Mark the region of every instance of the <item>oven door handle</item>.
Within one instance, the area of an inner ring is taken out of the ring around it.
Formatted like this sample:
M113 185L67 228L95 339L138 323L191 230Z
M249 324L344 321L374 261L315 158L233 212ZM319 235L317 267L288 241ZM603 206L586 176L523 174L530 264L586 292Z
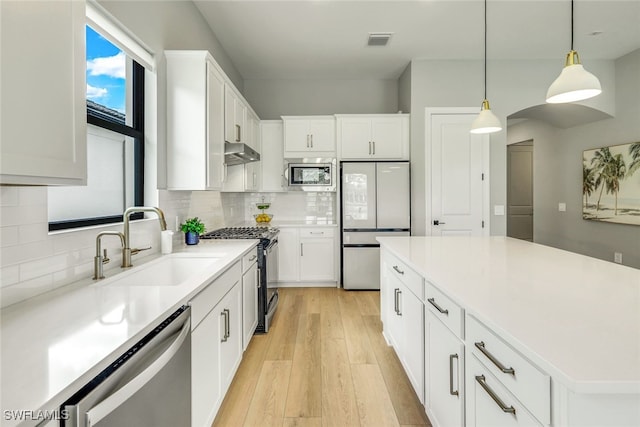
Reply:
M87 427L95 425L119 407L149 382L167 365L178 352L189 335L191 328L191 321L187 320L180 331L177 336L167 349L151 363L148 367L117 391L86 412Z

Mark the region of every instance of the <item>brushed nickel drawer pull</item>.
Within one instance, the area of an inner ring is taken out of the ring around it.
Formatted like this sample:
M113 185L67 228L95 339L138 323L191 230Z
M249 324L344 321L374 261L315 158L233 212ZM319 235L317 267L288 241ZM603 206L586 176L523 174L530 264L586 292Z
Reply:
M516 414L516 409L512 406L507 407L491 388L490 388L486 382L484 375L476 376L475 377L476 380L489 395L493 399L503 412L507 413Z
M257 255L254 254L248 261L250 262L256 260L257 256Z
M393 269L397 272L402 275L404 275L404 271L401 270L397 267L399 266L393 266Z
M231 310L227 309L222 310L226 313L225 320L225 342L230 336L230 311Z
M504 373L515 375L515 370L511 367L507 368L499 361L487 350L486 351L485 345L483 341L474 343L476 348L477 348L499 369Z
M456 359L456 365L458 361L458 355L456 354L451 354L449 357L449 361L450 391L450 395L458 396L459 395L459 391L458 390L454 391L453 388L453 360Z
M397 315L398 312L398 293L399 289L397 288L395 289L394 290L394 310Z
M438 305L435 301L435 298L429 298L427 301L433 306L441 313L447 315L449 314L448 309L444 309Z

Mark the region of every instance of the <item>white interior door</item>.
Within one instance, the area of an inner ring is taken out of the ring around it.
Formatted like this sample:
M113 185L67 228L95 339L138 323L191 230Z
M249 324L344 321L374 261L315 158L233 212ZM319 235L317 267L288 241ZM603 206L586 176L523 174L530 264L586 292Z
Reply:
M472 122L477 114L433 114L430 121L431 143L431 217L426 229L433 235L485 235L485 218L483 218L485 194L485 186L483 181L485 176L484 166L485 146L489 140L488 135L476 135L469 132Z
M350 229L357 228L362 229L376 229L376 163L343 163L342 168L342 191L343 213L343 229Z

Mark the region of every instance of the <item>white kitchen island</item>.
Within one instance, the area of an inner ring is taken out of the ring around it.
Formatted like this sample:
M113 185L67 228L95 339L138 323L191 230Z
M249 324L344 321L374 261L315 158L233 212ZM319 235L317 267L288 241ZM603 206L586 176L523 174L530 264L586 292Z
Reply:
M454 422L469 425L640 425L640 270L533 243L505 237L457 237L381 237L381 306L385 337L395 348L434 425L448 425L452 413L460 412ZM417 303L424 307L421 329L410 323L401 335L396 324L416 312ZM417 350L419 340L422 344L422 367L413 355ZM445 338L452 350L441 355L446 347Z

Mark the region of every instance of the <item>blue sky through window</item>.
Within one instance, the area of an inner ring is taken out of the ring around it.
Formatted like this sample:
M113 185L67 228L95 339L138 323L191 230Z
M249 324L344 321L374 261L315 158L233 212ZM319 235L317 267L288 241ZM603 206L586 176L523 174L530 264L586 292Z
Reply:
M125 72L126 56L124 52L91 28L86 25L86 45L87 69L86 73L87 87L87 99L112 109L125 113Z

